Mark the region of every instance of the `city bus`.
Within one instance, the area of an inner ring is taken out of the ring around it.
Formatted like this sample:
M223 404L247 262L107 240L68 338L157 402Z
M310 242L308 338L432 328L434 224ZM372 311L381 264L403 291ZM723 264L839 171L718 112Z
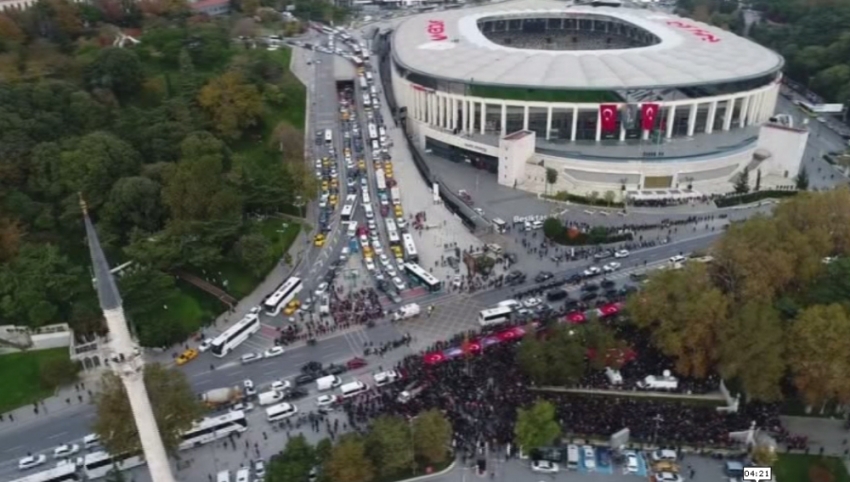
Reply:
M398 234L397 230L388 228L387 233L389 241L392 245L396 245L400 243L400 238Z
M218 416L205 418L194 424L192 429L182 434L179 449L185 450L197 447L231 435L235 433L244 433L247 429L247 420L244 412L240 410L231 412Z
M378 133L376 125L373 123L369 123L368 126L369 139L372 140L378 140Z
M256 313L250 313L222 333L211 342L210 350L216 357L223 357L249 338L253 334L260 330L261 325L258 317Z
M326 144L331 144L333 140L333 133L331 129L327 129L326 128L324 136Z
M422 267L417 264L409 262L405 262L404 267L405 271L412 279L432 293L442 290L442 282L422 268Z
M479 313L478 320L479 325L483 327L499 324L509 321L510 317L514 310L509 306L498 306L498 307L483 310Z
M88 480L96 479L104 477L114 470L122 471L131 469L146 463L142 455L126 454L113 457L106 452L100 451L85 455L83 462L83 470Z
M352 204L346 204L345 206L344 204L341 214L341 219L345 221L350 221L354 211L354 205Z
M11 482L77 482L81 480L81 478L77 473L77 468L75 464L71 462L68 462L51 469L37 473L31 474L22 478L17 479Z
M302 279L295 277L291 277L285 281L273 292L267 296L263 302L263 306L268 316L276 316L303 288Z
M418 255L412 235L409 233L402 233L402 242L404 250L405 256L405 260L411 262L418 262Z

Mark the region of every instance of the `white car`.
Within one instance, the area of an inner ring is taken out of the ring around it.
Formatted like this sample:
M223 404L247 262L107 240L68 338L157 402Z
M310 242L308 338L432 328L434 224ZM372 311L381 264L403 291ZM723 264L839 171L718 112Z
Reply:
M599 267L595 266L592 266L583 271L583 276L588 277L595 276L601 273L601 271Z
M286 381L281 381L280 380L272 382L271 386L271 390L278 392L282 392L287 390L291 388L291 384L288 380Z
M77 444L63 444L55 448L53 452L53 457L58 459L59 458L64 458L77 453L80 449L80 446Z
M385 254L380 254L379 259L380 263L385 267L389 266L390 261L389 257Z
M246 390L250 390L255 388L255 386L252 380L250 379L245 379L243 382L243 386Z
M336 395L322 395L316 398L316 402L318 407L327 407L332 405L336 403L337 399Z
M593 470L596 468L595 451L593 447L588 445L584 445L582 449L584 457L584 465L586 469Z
M531 469L535 472L553 474L558 472L559 468L558 464L549 461L543 460L536 460L531 463Z
M25 457L19 460L18 466L19 470L25 470L39 466L45 463L47 459L46 455L40 454Z
M375 265L372 259L370 258L366 258L365 261L365 263L367 270L372 271L376 270L375 269Z
M397 271L391 266L387 266L385 270L387 275L392 278L397 276Z
M636 453L632 451L628 451L624 453L626 460L626 471L629 473L639 473L639 464L638 457Z
M211 346L213 340L209 338L205 338L201 343L197 349L201 352L206 352Z
M603 266L603 271L607 273L610 273L615 271L621 267L621 264L618 262L612 262Z
M230 410L233 411L238 411L249 412L253 410L255 408L253 403L249 402L241 402L231 406Z
M397 276L392 278L392 282L398 291L403 291L407 288L405 283L398 277Z
M683 482L683 478L679 475L671 472L661 472L655 474L656 480L659 482Z
M321 282L323 283L319 284L315 291L315 295L317 296L321 296L327 291L328 287L329 286L327 282Z
M254 463L254 470L255 474L259 479L263 479L266 473L265 465L263 461L259 460Z
M398 380L400 376L397 371L392 370L388 370L390 371L380 372L373 375L373 378L375 382L375 386L379 387L390 384Z
M282 355L285 351L283 347L277 346L276 346L266 350L263 354L264 358L270 358Z
M630 254L631 253L627 250L623 249L615 252L614 255L615 258L625 258L629 256Z
M538 305L542 303L542 300L539 298L533 297L524 301L523 303L525 307L530 308Z

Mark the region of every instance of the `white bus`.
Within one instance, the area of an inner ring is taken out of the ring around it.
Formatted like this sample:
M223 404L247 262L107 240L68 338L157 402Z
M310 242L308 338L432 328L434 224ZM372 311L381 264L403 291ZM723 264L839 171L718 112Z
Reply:
M410 262L405 262L404 267L405 271L412 279L432 293L440 291L442 288L442 282L417 264Z
M342 210L341 215L342 220L346 221L350 220L353 214L354 209L354 205L352 204L347 204L345 205L344 205Z
M375 171L376 181L376 186L379 193L386 191L386 181L385 174L383 169L378 169Z
M411 262L418 262L418 255L414 241L412 235L409 233L403 233L402 236L402 242L405 256L405 260Z
M88 480L90 480L104 477L117 468L118 472L128 470L146 463L142 455L127 454L113 457L105 452L101 451L89 454L84 457L83 464L83 470Z
M361 89L363 89L364 90L368 88L368 85L366 80L365 77L361 76L359 78L359 82Z
M400 243L400 238L397 231L395 229L389 230L391 229L387 229L387 233L389 241L391 244L395 245Z
M276 316L303 288L302 279L295 277L291 277L285 281L272 293L267 296L263 302L263 306L266 312L269 316Z
M514 311L508 306L499 306L494 308L482 310L479 314L478 321L479 325L483 327L499 324L509 321L511 315Z
M371 99L368 93L364 93L362 97L363 99L363 103L365 107L371 107Z
M325 136L325 141L327 144L331 144L333 140L333 133L331 129L326 129L325 131L324 138Z
M369 123L368 126L369 139L372 140L377 140L378 138L378 133L376 125L373 123Z
M292 416L296 414L298 410L295 406L289 403L284 402L270 407L266 409L267 419L270 422L281 420Z
M367 205L371 203L370 193L367 189L363 189L362 194L362 204Z
M250 313L226 330L213 340L211 344L210 350L216 357L223 357L249 338L253 334L260 330L261 326L258 315L254 313Z
M77 468L75 464L71 462L67 462L52 469L29 475L11 482L77 482L81 480L81 478L77 473Z
M345 204L349 204L353 205L357 203L357 198L356 194L350 194L346 196Z
M205 418L194 424L192 429L184 433L181 437L180 450L185 450L200 446L228 436L234 433L244 433L247 429L247 421L244 411L234 411L218 416Z

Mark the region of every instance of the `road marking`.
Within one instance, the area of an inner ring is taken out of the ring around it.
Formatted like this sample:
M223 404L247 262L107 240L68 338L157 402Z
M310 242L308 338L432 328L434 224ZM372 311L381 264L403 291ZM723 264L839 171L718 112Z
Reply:
M48 437L48 439L54 439L62 437L69 432L65 431L65 432L61 432L56 434L54 434Z
M6 450L3 452L11 452L24 447L23 445L19 445L14 447L13 447Z

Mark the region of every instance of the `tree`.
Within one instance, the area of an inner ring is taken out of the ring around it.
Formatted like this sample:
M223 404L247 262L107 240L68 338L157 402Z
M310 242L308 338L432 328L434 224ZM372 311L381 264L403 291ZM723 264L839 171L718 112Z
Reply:
M206 409L198 400L184 373L175 369L168 369L159 364L145 364L144 379L162 440L168 453L176 454L181 438L181 433L191 428L193 422L201 418ZM136 452L142 449L128 398L122 382L118 376L111 371L104 374L101 381L101 391L95 396L96 418L93 428L95 433L100 436L102 445L110 453Z
M560 220L553 217L549 217L544 221L543 226L543 232L545 236L549 239L553 240L557 240L561 238L564 233L564 226Z
M266 273L272 262L274 262L272 245L266 237L260 234L248 234L239 238L234 247L234 251L242 262L255 276L259 277Z
M303 162L305 152L304 147L304 133L297 129L287 122L283 121L276 126L271 136L270 141L275 148L279 150L284 161L295 162Z
M278 482L301 481L307 480L312 469L318 462L316 451L306 440L303 434L298 434L288 440L283 450L278 454L272 457L270 461L265 479L265 482Z
M616 195L613 191L609 190L604 193L604 199L606 203L609 207L613 205L613 204L616 199Z
M365 444L361 437L356 434L345 434L340 437L339 441L334 447L330 458L326 464L325 470L334 482L371 482L374 477L375 471L372 463L367 456Z
M543 400L537 400L530 408L517 408L517 419L514 430L516 444L526 453L550 445L561 435L561 429L556 417L555 407L550 402Z
M749 170L745 167L736 178L734 185L734 192L738 194L745 194L750 191L749 180Z
M124 308L135 329L140 344L145 347L166 347L185 341L190 334L183 323L175 323L172 317L164 316L164 311L179 295L175 282L174 277L152 268L146 267L134 268L119 278L120 289L124 302Z
M781 382L787 367L785 360L785 332L778 312L772 305L762 302L750 302L735 310L721 329L719 346L720 350L719 371L724 379L738 379L748 398L767 402L779 401L782 397Z
M788 362L793 375L795 385L806 402L812 406L822 404L834 399L842 404L850 401L850 381L845 375L850 368L850 318L843 307L835 304L825 306L817 305L807 308L801 312L791 326L788 337Z
M846 303L850 302L850 262L850 258L842 257L832 261L827 265L825 270L808 288L808 292L803 295L804 300L810 304L818 304L825 305L837 303Z
M180 75L179 79L180 85L180 93L187 99L194 100L198 94L198 78L193 61L188 49L184 48L180 51L178 62Z
M108 89L120 99L126 99L136 94L140 90L144 80L144 71L140 60L133 50L114 47L109 47L100 51L95 59L87 68L85 74L87 84L90 89Z
M597 202L599 198L599 192L597 191L590 191L592 192L588 193L587 198L589 202L591 205L595 205Z
M805 167L802 167L799 172L795 178L795 185L796 189L803 191L807 190L809 186L809 178L807 170Z
M681 270L665 270L651 277L645 288L631 296L627 304L634 323L639 327L648 330L655 345L665 354L676 359L676 371L687 376L703 378L710 374L720 357L719 345L720 333L728 317L729 301L721 291L712 285L704 264L689 263Z
M558 179L558 171L553 168L546 168L546 187L548 191L550 187L556 183Z
M20 247L21 239L24 233L23 229L19 221L0 216L0 263L9 261L16 256Z
M451 423L441 412L436 409L432 409L421 413L415 417L412 423L414 449L417 460L432 464L440 464L447 460L449 453L448 449L450 445L453 434Z
M41 381L43 387L51 390L61 386L69 385L77 381L81 366L79 362L72 361L68 358L50 358L42 361L39 367L39 374Z
M208 112L216 129L221 135L233 139L238 139L246 128L256 125L258 119L262 112L262 96L257 87L246 82L240 74L235 72L228 72L208 82L201 90L198 99L200 105Z
M90 208L94 210L104 202L118 179L136 174L141 164L141 158L132 146L110 133L100 131L89 134L75 141L66 143L64 152L60 154L59 177L64 185L64 192L74 194L82 192Z
M582 344L582 340L571 327L561 326L556 326L551 329L548 337L542 341L538 341L533 334L527 335L520 346L518 357L518 361L521 368L532 380L536 385L572 385L580 379L585 372L586 349Z
M750 452L750 457L757 466L764 467L772 467L777 462L778 458L774 447L766 444L755 444Z
M25 34L13 19L4 13L5 14L0 14L0 47L4 46L9 46L22 43L26 38Z
M374 420L366 440L366 447L367 453L380 477L392 477L409 469L413 466L414 458L414 443L412 429L404 418L397 416L383 415Z
M161 229L164 217L164 210L162 203L161 186L156 181L140 176L120 178L112 187L107 200L102 211L101 218L111 231L119 235L125 242L129 237L129 233L136 228L149 233L153 233Z

